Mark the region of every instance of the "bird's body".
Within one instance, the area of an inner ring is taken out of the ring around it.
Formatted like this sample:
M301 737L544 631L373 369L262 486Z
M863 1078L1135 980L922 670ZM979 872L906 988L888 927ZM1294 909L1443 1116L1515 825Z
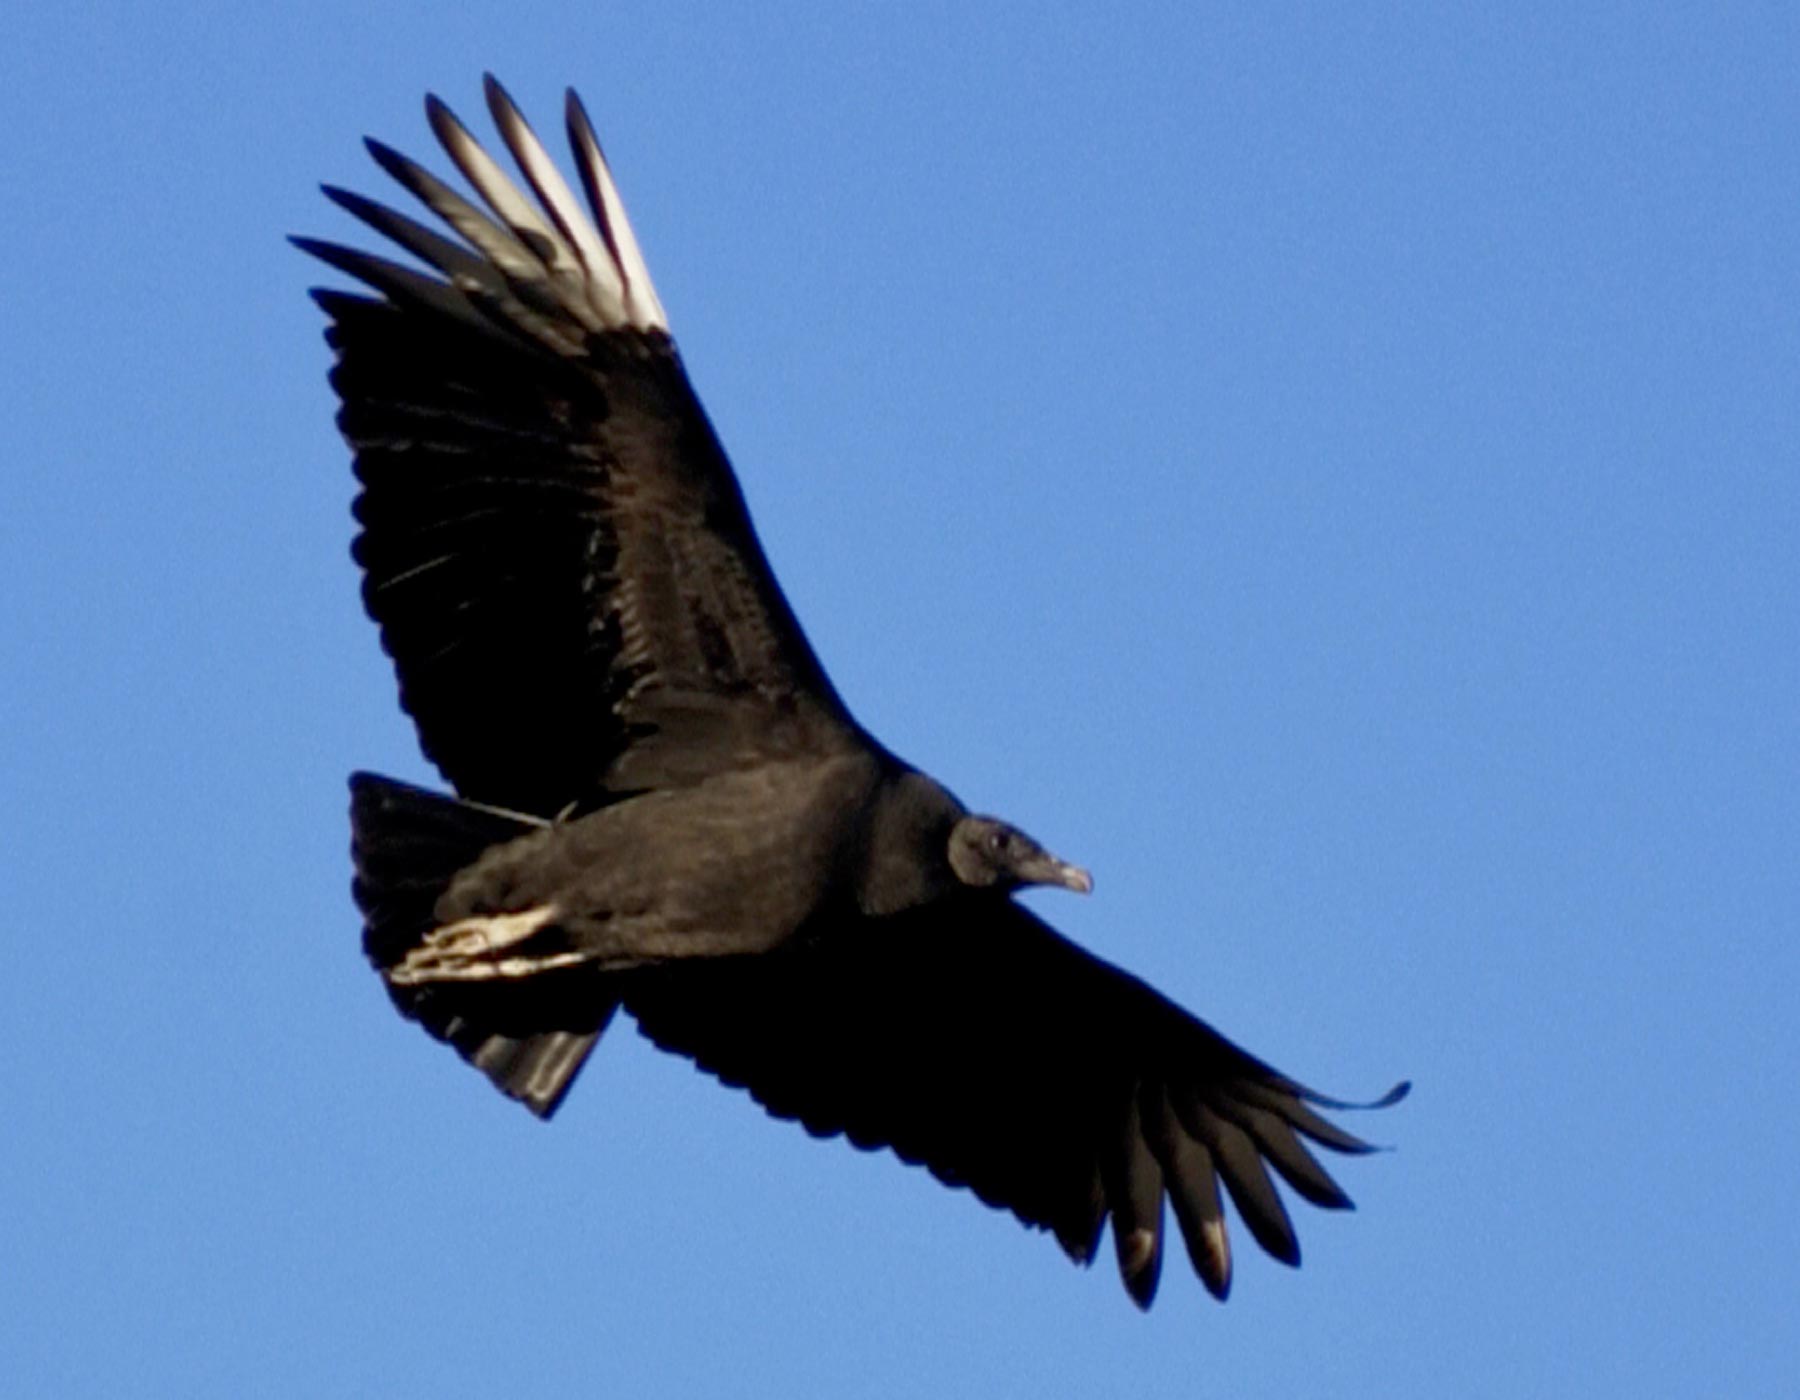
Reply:
M847 756L767 764L715 775L689 786L645 793L491 850L448 887L440 913L446 920L553 901L559 908L558 925L573 948L600 967L617 969L669 958L767 952L792 939L805 924L854 892L834 885L834 872L845 867L855 837L848 825L865 804L875 779L867 762Z
M1221 1298L1232 1274L1218 1182L1268 1252L1295 1263L1298 1245L1264 1162L1316 1205L1349 1204L1299 1138L1351 1153L1368 1149L1308 1107L1337 1106L1247 1055L1144 984L1067 942L1010 898L1024 884L1089 890L1091 880L1006 822L971 814L943 785L899 760L854 721L814 655L764 559L734 476L676 354L664 313L585 114L571 94L568 126L587 201L584 210L500 87L489 79L489 106L536 202L509 180L440 102L428 101L430 122L487 212L388 148L370 143L379 162L460 236L458 242L362 197L330 189L335 201L429 266L427 272L315 240L300 243L379 294L315 293L330 317L341 428L356 454L363 598L395 663L402 699L454 798L361 773L352 779L353 843L366 949L398 1006L541 1116L551 1115L619 1007L653 1039L817 1132L888 1148L1055 1235L1074 1258L1088 1260L1109 1217L1127 1290L1143 1305L1156 1289L1166 1195L1200 1277Z
M828 931L860 916L900 912L945 894L956 878L943 854L949 828L963 813L959 803L924 776L883 763L866 752L758 764L621 800L583 816L537 828L489 849L453 879L436 904L440 923L478 930L483 920L516 927L536 910L554 911L535 941L540 955L612 972L669 959L759 954L808 939L809 930ZM461 975L470 979L498 975L476 960Z

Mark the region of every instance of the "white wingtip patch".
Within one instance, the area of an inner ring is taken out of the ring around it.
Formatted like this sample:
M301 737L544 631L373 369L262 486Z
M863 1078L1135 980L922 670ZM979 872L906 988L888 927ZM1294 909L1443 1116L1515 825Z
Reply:
M668 330L668 321L593 129L575 93L569 92L569 139L587 197L585 209L506 90L489 74L484 83L490 113L531 194L501 168L445 104L434 96L427 98L427 118L442 147L495 216L496 224L420 170L404 170L404 182L462 234L519 289L524 304L541 303L545 290L574 321L590 329ZM519 283L534 280L542 290L529 297Z
M1205 1262L1200 1271L1204 1282L1215 1295L1222 1298L1229 1292L1232 1274L1232 1263L1229 1239L1223 1218L1210 1218L1201 1221L1201 1246Z
M552 272L575 270L566 244L554 235L535 208L448 107L433 96L428 99L428 119L441 144L464 175L499 219L527 242L540 257L550 255Z
M483 79L490 112L503 139L525 177L581 264L584 285L597 313L612 324L635 323L629 311L624 272L514 102L499 82L490 74Z
M657 295L640 248L588 115L577 93L571 88L566 97L566 117L569 136L590 204L624 275L627 307L635 325L667 329L667 315Z

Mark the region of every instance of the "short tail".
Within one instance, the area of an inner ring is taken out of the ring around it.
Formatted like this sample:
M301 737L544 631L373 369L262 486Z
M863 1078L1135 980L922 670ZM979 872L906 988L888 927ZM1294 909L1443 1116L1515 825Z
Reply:
M575 970L510 981L399 984L385 976L437 926L436 902L455 877L491 846L509 841L545 824L541 819L473 804L371 774L357 773L350 778L354 898L364 917L364 951L383 976L396 1007L489 1076L499 1089L545 1119L555 1111L615 1010L618 1001L592 971Z

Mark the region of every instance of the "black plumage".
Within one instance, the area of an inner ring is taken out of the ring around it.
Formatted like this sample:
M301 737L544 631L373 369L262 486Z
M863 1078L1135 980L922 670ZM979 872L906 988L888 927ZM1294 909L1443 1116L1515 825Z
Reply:
M886 1148L1055 1236L1075 1259L1088 1261L1110 1216L1126 1289L1147 1306L1159 1275L1165 1195L1200 1279L1222 1298L1232 1276L1219 1181L1257 1242L1279 1260L1298 1262L1296 1238L1269 1168L1301 1197L1327 1209L1350 1204L1302 1140L1345 1153L1369 1150L1314 1110L1339 1107L1244 1053L1143 983L1069 943L1010 897L1026 883L1088 890L1089 878L1005 822L976 815L861 729L836 694L769 571L730 466L688 381L586 114L570 93L567 123L587 206L565 185L507 96L490 77L488 105L535 201L503 174L441 103L428 99L431 126L488 211L383 145L368 143L378 162L459 236L453 239L360 196L327 188L335 202L413 255L425 270L315 239L296 241L376 294L322 290L342 430L355 454L362 589L426 752L457 792L450 798L363 773L351 779L356 899L365 916L365 946L397 1005L538 1114L549 1117L620 1006L650 1038L817 1133Z

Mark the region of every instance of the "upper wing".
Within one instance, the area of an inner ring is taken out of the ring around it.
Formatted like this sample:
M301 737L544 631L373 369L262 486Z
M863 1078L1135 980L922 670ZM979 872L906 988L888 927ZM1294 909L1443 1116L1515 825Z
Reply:
M642 787L731 763L748 746L846 730L852 725L769 570L729 464L688 381L592 128L573 92L568 97L568 131L588 201L584 210L502 89L487 78L488 106L537 203L515 186L435 97L426 104L433 129L493 217L402 156L370 141L377 162L461 236L458 242L361 196L327 188L335 201L436 271L436 276L339 245L296 239L301 247L378 291L379 299L318 290L338 359L331 377L360 482L354 555L364 572L364 600L396 665L403 705L415 718L425 752L465 798L547 815L606 788Z
M1231 1258L1217 1182L1221 1179L1252 1236L1274 1257L1296 1265L1298 1243L1267 1166L1301 1196L1324 1208L1346 1208L1350 1202L1302 1143L1302 1136L1338 1152L1365 1153L1370 1146L1322 1119L1311 1106L1352 1107L1315 1094L1244 1052L1137 979L1081 950L1016 903L973 901L874 923L792 954L654 970L626 992L624 1001L652 1040L755 1096L775 1116L797 1119L816 1136L844 1134L859 1148L892 1147L899 1156L1055 1235L1071 1257L1088 1262L1110 1214L1125 1286L1140 1306L1149 1306L1160 1272L1163 1195L1169 1198L1196 1272L1219 1299L1230 1290ZM1402 1084L1379 1103L1392 1103L1407 1091Z

